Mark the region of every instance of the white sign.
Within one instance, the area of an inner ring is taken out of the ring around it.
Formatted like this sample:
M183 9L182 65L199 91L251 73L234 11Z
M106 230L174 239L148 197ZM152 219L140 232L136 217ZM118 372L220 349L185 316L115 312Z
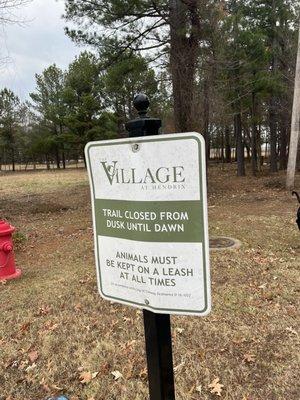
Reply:
M209 243L208 236L205 155L205 142L199 133L185 133L94 142L88 143L85 150L90 182L92 203L96 262L99 292L105 299L130 305L160 313L194 315L207 315L210 311L210 302Z

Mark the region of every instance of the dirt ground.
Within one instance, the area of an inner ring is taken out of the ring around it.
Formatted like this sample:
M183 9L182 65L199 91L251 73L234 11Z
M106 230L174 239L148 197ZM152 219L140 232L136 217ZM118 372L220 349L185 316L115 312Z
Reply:
M140 400L148 398L142 315L139 310L104 301L97 294L91 222L90 197L86 172L82 170L0 174L0 216L7 219L18 228L16 259L23 272L21 280L0 283L1 304L0 313L0 400L42 400L57 394L65 394L71 400ZM208 317L172 317L175 374L177 400L213 399L217 398L239 400L300 400L299 373L299 289L300 235L295 222L297 203L284 189L284 174L278 174L256 178L236 178L232 167L213 165L209 171L209 214L210 234L234 237L242 241L242 248L232 251L212 252L211 257L213 311Z

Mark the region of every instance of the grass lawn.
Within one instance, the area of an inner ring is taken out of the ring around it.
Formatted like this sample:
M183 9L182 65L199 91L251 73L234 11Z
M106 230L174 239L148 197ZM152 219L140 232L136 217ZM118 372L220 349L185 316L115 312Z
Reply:
M0 400L42 400L57 394L65 394L72 400L140 400L148 398L142 315L139 310L104 301L97 293L93 249L93 235L91 224L90 196L86 172L81 169L55 172L8 173L0 175L0 218L6 218L19 230L16 254L17 263L24 273L20 280L0 283L1 306L0 323ZM242 248L232 251L212 252L211 257L213 311L208 317L172 317L175 375L178 400L214 399L219 398L210 385L217 377L222 387L220 398L236 400L300 400L299 352L299 291L300 237L295 221L297 200L283 190L284 174L255 178L236 178L232 166L222 169L221 165L213 165L209 172L209 214L210 234L235 237L242 242Z

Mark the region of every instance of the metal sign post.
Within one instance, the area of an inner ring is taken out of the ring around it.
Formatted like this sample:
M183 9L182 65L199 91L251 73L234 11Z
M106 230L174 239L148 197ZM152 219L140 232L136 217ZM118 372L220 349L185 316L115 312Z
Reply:
M174 400L175 398L173 366L172 351L172 345L170 319L170 314L156 314L147 310L143 310L145 336L147 359L150 400Z
M170 315L154 313L143 309L145 338L147 359L149 388L150 400L175 400L174 377L173 369L172 346ZM134 102L134 107L138 110L140 118L127 123L126 128L129 133L129 137L135 137L155 135L159 134L159 130L161 126L161 120L147 117L147 110L149 106L149 101L146 95L140 94L135 97Z
M147 96L140 94L135 97L134 103L140 118L127 122L126 127L130 138L92 142L86 145L85 152L90 182L93 217L96 268L99 292L104 299L136 307L143 309L150 395L150 400L175 400L170 314L204 316L210 312L210 286L205 154L205 144L201 135L195 132L158 135L162 120L146 116L149 103Z

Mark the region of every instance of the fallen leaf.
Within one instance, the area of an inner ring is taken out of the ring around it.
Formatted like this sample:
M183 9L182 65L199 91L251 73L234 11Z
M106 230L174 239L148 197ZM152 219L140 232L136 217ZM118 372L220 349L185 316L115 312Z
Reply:
M20 330L22 332L24 332L28 330L30 326L31 323L30 322L26 322L28 323L23 323L25 324L21 325Z
M36 364L34 363L32 364L26 368L26 372L29 372L36 368Z
M51 307L48 305L44 306L43 306L38 309L37 316L44 316L49 314L51 310Z
M126 342L124 345L124 349L126 350L130 349L128 350L131 350L133 346L137 343L137 340L133 340Z
M123 377L122 373L121 373L117 370L110 373L114 376L114 380L117 380Z
M59 391L63 390L63 388L53 384L52 386L51 384L51 388L57 391Z
M29 362L28 360L24 360L26 361L21 361L18 367L19 370L23 370L28 366Z
M243 338L239 338L233 339L233 343L239 345L245 343L247 341L246 338L242 337Z
M182 362L176 366L174 368L174 372L178 372L185 364L184 360L183 362Z
M298 336L298 334L296 330L295 330L291 327L287 327L286 330L287 331L297 336Z
M82 372L79 377L80 381L82 384L86 384L90 382L92 379L92 373L90 372Z
M143 380L147 379L148 374L147 369L146 367L142 369L139 374L139 377Z
M81 311L82 309L82 305L83 304L79 303L75 305L74 308L76 311Z
M53 322L49 320L50 321L47 321L44 325L44 329L41 333L47 332L51 332L57 329L59 325L58 324Z
M18 368L19 366L19 361L17 360L13 360L13 359L11 360L5 364L5 369L10 368L10 367L13 368Z
M196 387L195 390L199 393L201 394L202 392L202 385L200 385Z
M255 356L254 354L244 354L243 360L248 363L252 363L256 361Z
M82 372L79 377L81 383L83 384L87 384L89 383L98 376L99 372L92 372L88 371L86 372Z
M259 286L257 287L260 289L265 289L267 287L267 283L265 283Z
M103 374L107 374L109 372L110 368L110 364L106 362L107 363L105 363L100 366L99 373Z
M26 382L30 385L34 384L35 382L34 378L31 376L26 376L25 379Z
M126 368L124 372L125 372L125 379L127 380L131 379L134 375L134 365L133 363L129 363L127 368Z
M45 384L44 378L40 383L41 387L44 391L49 393L50 391L51 393L51 390L48 384L46 382Z
M33 363L37 360L39 356L38 351L33 351L29 353L28 356L29 359L31 363Z
M221 384L219 378L215 378L208 386L211 390L210 389L210 393L215 394L218 396L221 396L222 389L224 386L225 385Z
M199 352L195 354L197 354L199 358L203 360L204 359L206 354L204 350L199 350L201 351L197 351Z

